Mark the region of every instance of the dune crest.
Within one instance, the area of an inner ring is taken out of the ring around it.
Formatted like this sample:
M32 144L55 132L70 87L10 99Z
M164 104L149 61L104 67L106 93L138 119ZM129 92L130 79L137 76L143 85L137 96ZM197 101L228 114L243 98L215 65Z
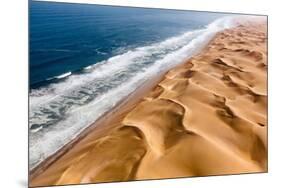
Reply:
M262 23L253 23L226 30L219 33L202 52L185 63L169 71L161 82L140 101L118 114L113 118L106 121L104 130L93 131L66 153L41 173L31 179L31 186L41 185L54 185L132 180L217 175L243 173L263 172L267 171L267 38L266 24Z

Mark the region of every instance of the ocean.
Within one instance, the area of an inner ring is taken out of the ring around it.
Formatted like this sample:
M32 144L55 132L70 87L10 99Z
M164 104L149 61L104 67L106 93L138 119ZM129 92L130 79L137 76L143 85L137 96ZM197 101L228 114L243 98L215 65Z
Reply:
M94 5L30 1L29 20L29 105L29 165L33 168L76 136L84 129L96 120L144 83L148 81L158 74L176 66L202 49L218 31L234 26L233 16L226 14L204 12L135 8Z

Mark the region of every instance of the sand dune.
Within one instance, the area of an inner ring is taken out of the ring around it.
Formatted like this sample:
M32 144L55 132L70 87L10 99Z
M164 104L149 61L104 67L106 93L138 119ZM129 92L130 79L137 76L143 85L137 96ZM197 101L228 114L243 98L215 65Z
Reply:
M267 172L267 36L266 25L262 23L250 23L220 32L210 43L205 50L182 65L171 70L166 74L161 82L140 101L136 104L130 104L127 108L106 121L101 129L90 133L70 150L41 173L33 176L31 180L31 186L44 185L54 185L118 181L125 181L139 179L149 179L199 176L260 172Z

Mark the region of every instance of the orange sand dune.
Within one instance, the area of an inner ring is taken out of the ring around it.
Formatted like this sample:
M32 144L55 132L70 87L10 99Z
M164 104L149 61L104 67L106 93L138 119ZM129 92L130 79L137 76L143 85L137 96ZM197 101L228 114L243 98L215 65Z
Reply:
M255 24L241 25L233 29L226 30L218 34L210 43L205 50L184 64L169 71L158 85L137 104L131 105L105 121L104 125L100 125L98 131L93 131L80 141L70 150L41 173L33 176L31 180L31 186L44 185L55 185L148 179L200 176L243 173L267 172L267 41L266 24Z

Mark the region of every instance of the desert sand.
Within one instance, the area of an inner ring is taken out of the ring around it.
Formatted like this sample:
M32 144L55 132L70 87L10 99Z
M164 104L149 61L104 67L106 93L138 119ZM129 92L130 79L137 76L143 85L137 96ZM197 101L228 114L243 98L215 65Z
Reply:
M57 159L39 171L32 172L30 186L38 186L123 181L147 179L170 178L229 174L267 172L267 27L265 23L248 23L231 29L218 33L205 49L200 53L181 65L167 72L154 88L138 93L136 98L131 100L101 121L97 126Z

